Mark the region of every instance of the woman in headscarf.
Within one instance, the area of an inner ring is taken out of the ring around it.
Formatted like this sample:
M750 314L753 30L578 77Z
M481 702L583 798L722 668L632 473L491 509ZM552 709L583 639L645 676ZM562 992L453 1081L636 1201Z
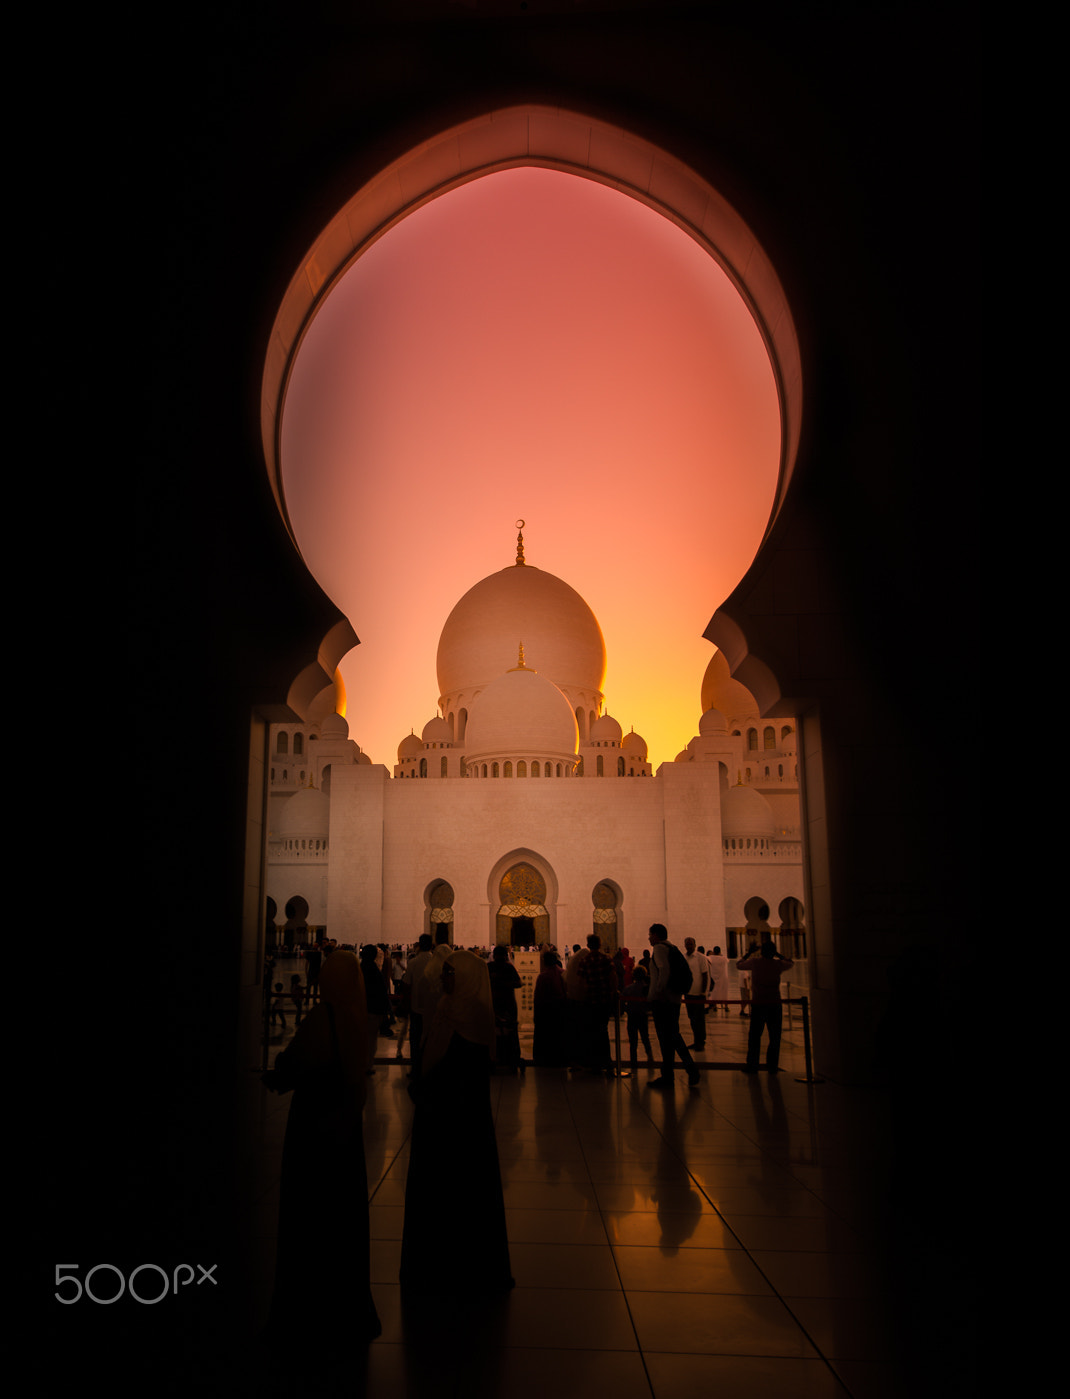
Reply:
M556 951L548 949L543 951L541 961L542 969L535 983L533 1000L534 1022L533 1059L536 1065L560 1067L566 1063L566 1043L565 1032L566 996L565 983Z
M496 1055L498 1063L511 1069L522 1066L518 1027L518 1009L515 992L522 986L521 978L509 955L509 948L503 944L494 948L491 961L487 967L490 981L491 993L497 1031L497 1046Z
M366 1073L374 1074L374 1063L379 1035L385 1028L391 1010L386 982L378 963L379 949L375 944L365 944L360 951L360 967L363 978L367 1018L368 1059Z
M442 993L424 1040L422 1080L410 1089L415 1105L406 1193L400 1280L403 1286L420 1291L496 1293L512 1287L501 1178L489 1089L497 1033L486 961L470 952L454 951L442 964Z
M274 1331L299 1318L316 1298L328 1298L333 1314L344 1321L347 1341L372 1340L382 1332L370 1288L368 1191L362 1129L362 1114L366 1090L367 1030L363 979L356 955L338 949L324 962L320 978L320 1001L303 1020L288 1048L277 1056L273 1070L263 1076L268 1087L277 1092L293 1091L282 1158L276 1279L269 1324ZM310 1193L323 1181L339 1192L329 1221L317 1218L309 1206Z

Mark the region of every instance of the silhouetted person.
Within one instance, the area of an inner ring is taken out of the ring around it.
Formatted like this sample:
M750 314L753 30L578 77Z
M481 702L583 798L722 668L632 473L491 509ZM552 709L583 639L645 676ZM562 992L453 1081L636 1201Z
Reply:
M586 988L586 994L582 1002L581 1023L583 1027L579 1060L585 1066L610 1075L614 1072L609 1043L608 1027L609 1019L617 1003L618 981L612 961L601 949L601 938L593 933L587 936L587 956L580 962L578 975Z
M497 1034L497 1061L504 1066L515 1069L521 1062L518 1028L518 1009L515 992L522 984L519 974L510 959L508 947L500 944L495 947L488 968Z
M421 1078L409 1087L415 1106L406 1189L400 1276L402 1288L440 1293L453 1306L474 1294L497 1294L513 1287L497 1144L490 1100L490 1074L497 1038L487 963L477 954L448 950L441 969L439 1000L426 1032Z
M407 985L409 997L409 1033L412 1068L409 1076L418 1076L424 1029L423 1003L419 986L420 980L432 956L433 942L431 934L422 934L419 939L417 953L409 958L403 978L403 984Z
M645 967L641 964L634 968L631 980L623 990L622 1001L626 1016L631 1070L633 1077L638 1073L638 1045L641 1039L646 1052L648 1069L653 1066L654 1061L648 1027L649 1015L648 1003L649 977Z
M779 956L772 940L765 940L757 956L753 947L746 957L737 962L737 969L750 973L752 986L751 1015L746 1062L743 1072L756 1073L759 1067L760 1045L763 1029L768 1031L768 1042L766 1054L766 1069L771 1072L777 1072L782 1025L782 1005L780 991L780 974L793 965L793 960Z
M326 1299L339 1317L345 1317L345 1342L371 1341L381 1330L370 1288L368 1190L362 1129L367 1041L363 981L356 956L337 950L322 970L322 1001L305 1016L291 1044L276 1057L274 1068L263 1076L265 1084L275 1092L293 1091L282 1156L276 1277L269 1324L273 1346L283 1352L289 1331L314 1299ZM345 1191L334 1207L310 1219L308 1191L322 1181Z
M692 1048L701 1050L705 1048L706 1034L706 995L709 979L709 968L705 956L696 951L696 940L689 936L685 941L685 957L692 974L691 990L685 999L685 1005L692 1032Z
M542 970L536 981L534 989L534 1030L533 1059L537 1065L558 1067L566 1064L566 998L564 978L557 953L552 950L545 950L541 957Z
M368 1055L368 1075L374 1074L374 1060L377 1048L377 1039L386 1022L390 1012L389 999L385 981L377 962L378 948L373 944L366 944L360 951L360 967L364 982L367 1013Z
M728 982L728 963L719 946L715 946L712 953L707 958L710 976L708 996L711 1007L715 1010L721 1006L727 1014L729 1009L727 1002Z
M674 1080L674 1057L677 1053L687 1073L689 1086L698 1086L699 1075L691 1055L680 1034L679 1023L681 1000L689 986L680 981L678 967L682 964L685 977L688 970L683 954L668 941L667 929L661 923L650 926L648 937L651 947L651 980L648 1000L662 1056L662 1074L647 1086L655 1088L671 1088Z

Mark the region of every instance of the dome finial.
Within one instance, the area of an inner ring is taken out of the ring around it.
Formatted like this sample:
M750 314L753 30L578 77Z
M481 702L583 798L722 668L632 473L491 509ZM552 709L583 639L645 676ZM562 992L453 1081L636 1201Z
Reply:
M514 671L519 670L529 670L525 663L523 643L521 641L518 645L518 663L516 667L510 668Z
M516 520L516 526L518 530L517 541L517 545L516 566L525 566L522 530L525 524L523 519Z

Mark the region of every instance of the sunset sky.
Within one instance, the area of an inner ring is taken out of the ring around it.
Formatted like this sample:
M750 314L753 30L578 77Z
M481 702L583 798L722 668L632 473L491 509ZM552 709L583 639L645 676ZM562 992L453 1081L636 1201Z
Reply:
M364 253L326 299L298 354L284 409L281 459L287 505L303 557L323 588L350 619L362 643L342 661L350 734L373 759L393 767L401 738L437 713L436 649L442 625L456 601L478 580L514 562L517 517L523 517L527 562L567 580L586 599L601 624L607 645L606 711L647 738L653 763L671 760L698 729L701 678L712 651L701 632L753 559L773 505L781 429L773 375L761 337L728 277L694 241L659 214L614 190L562 172L526 168L493 174L440 197L412 214Z

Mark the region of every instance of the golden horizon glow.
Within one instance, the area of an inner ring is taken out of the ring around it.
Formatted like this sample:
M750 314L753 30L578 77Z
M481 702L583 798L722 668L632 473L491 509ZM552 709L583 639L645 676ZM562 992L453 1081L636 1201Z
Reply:
M439 633L453 605L478 580L513 563L520 517L527 563L563 578L585 598L601 625L607 648L606 711L647 740L652 764L670 760L698 730L701 680L712 651L701 631L749 566L761 540L774 500L780 449L778 396L764 343L740 296L716 263L674 224L618 191L560 172L525 167L476 180L421 207L366 251L326 300L301 346L288 391L282 426L283 484L296 537L310 571L350 620L363 643L342 660L351 735L373 760L393 766L399 741L438 712L435 662Z

